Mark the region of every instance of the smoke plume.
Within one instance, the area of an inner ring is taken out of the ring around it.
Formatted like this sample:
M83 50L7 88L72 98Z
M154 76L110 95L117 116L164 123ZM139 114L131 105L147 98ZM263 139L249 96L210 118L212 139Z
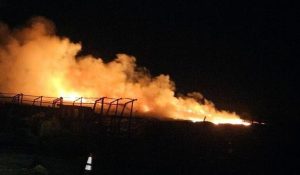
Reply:
M91 55L77 56L81 49L81 44L72 42L67 37L57 36L55 33L55 28L53 22L41 17L37 17L30 20L25 27L16 29L11 29L5 24L0 24L0 92L21 92L25 94L29 94L49 96L78 97L100 97L104 96L115 97L130 97L138 99L134 108L139 115L164 117L178 119L183 119L195 121L201 121L205 117L208 122L219 123L246 124L237 114L216 109L213 103L207 100L199 93L195 92L179 97L175 97L175 84L168 75L161 75L153 77L148 73L137 67L135 57L124 54L117 54L115 59L109 62L105 62L100 58L96 58Z

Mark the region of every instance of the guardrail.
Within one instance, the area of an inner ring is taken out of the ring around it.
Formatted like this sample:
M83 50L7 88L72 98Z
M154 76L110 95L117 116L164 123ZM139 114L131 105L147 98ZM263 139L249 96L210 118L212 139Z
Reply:
M57 97L43 96L29 95L21 93L0 93L0 103L10 103L24 105L30 105L35 106L46 107L59 108L63 106L89 107L96 113L103 115L109 115L122 116L126 114L132 116L134 102L138 99L128 98L120 98L102 97L98 98L88 97L78 97L74 98L68 97Z

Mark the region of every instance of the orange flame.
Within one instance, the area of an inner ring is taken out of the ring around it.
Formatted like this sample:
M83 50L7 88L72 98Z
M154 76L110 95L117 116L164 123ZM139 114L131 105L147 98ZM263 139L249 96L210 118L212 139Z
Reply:
M21 29L10 30L5 24L0 24L0 91L13 92L20 92L30 94L41 94L51 96L61 96L68 97L67 100L73 101L78 97L98 97L102 96L119 97L130 97L139 99L135 104L136 111L139 115L150 116L156 116L195 121L202 121L204 117L215 124L227 123L249 125L249 123L242 120L240 116L235 113L220 110L216 109L213 103L207 100L199 93L191 93L183 97L175 97L175 86L168 75L161 75L153 77L143 71L136 66L136 58L123 54L118 54L116 59L106 63L100 58L96 58L90 55L75 57L81 49L81 44L71 42L68 38L55 35L53 31L54 28L52 23L44 18L39 17L31 20L28 26ZM201 103L198 102L199 98L205 102Z

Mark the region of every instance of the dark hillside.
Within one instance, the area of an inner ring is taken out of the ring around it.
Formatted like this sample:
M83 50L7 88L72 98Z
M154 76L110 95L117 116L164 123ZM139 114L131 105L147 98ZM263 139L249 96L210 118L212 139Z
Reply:
M110 125L111 117L104 117L96 120L92 114L73 117L68 114L57 109L2 104L1 108L0 157L0 174L31 172L36 165L42 165L51 174L82 174L88 154L93 153L93 174L215 174L298 174L295 160L297 151L295 143L297 139L296 126L288 125L253 125L248 127L229 125L215 125L207 122L201 123L194 123L186 121L161 121L157 119L134 119L130 136L123 125L127 127L126 122L121 124L121 129L113 130Z

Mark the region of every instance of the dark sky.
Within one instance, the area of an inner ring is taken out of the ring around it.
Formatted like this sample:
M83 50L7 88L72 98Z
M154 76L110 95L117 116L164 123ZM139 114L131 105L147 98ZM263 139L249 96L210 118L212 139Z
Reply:
M298 119L299 115L297 93L298 67L297 52L299 48L296 42L299 38L299 13L296 4L285 1L278 3L274 1L240 1L216 0L194 1L165 0L157 1L118 1L114 0L106 1L55 1L36 1L20 0L16 2L9 0L0 0L0 20L14 27L23 25L32 16L43 16L53 21L56 25L58 34L70 37L74 41L81 41L83 45L83 50L82 54L89 53L99 57L110 59L117 53L127 53L137 57L138 65L147 67L154 76L161 73L169 74L176 83L178 93L186 93L192 91L200 91L206 97L214 102L219 108L237 111L241 114L246 113L258 118L279 121L283 119Z

